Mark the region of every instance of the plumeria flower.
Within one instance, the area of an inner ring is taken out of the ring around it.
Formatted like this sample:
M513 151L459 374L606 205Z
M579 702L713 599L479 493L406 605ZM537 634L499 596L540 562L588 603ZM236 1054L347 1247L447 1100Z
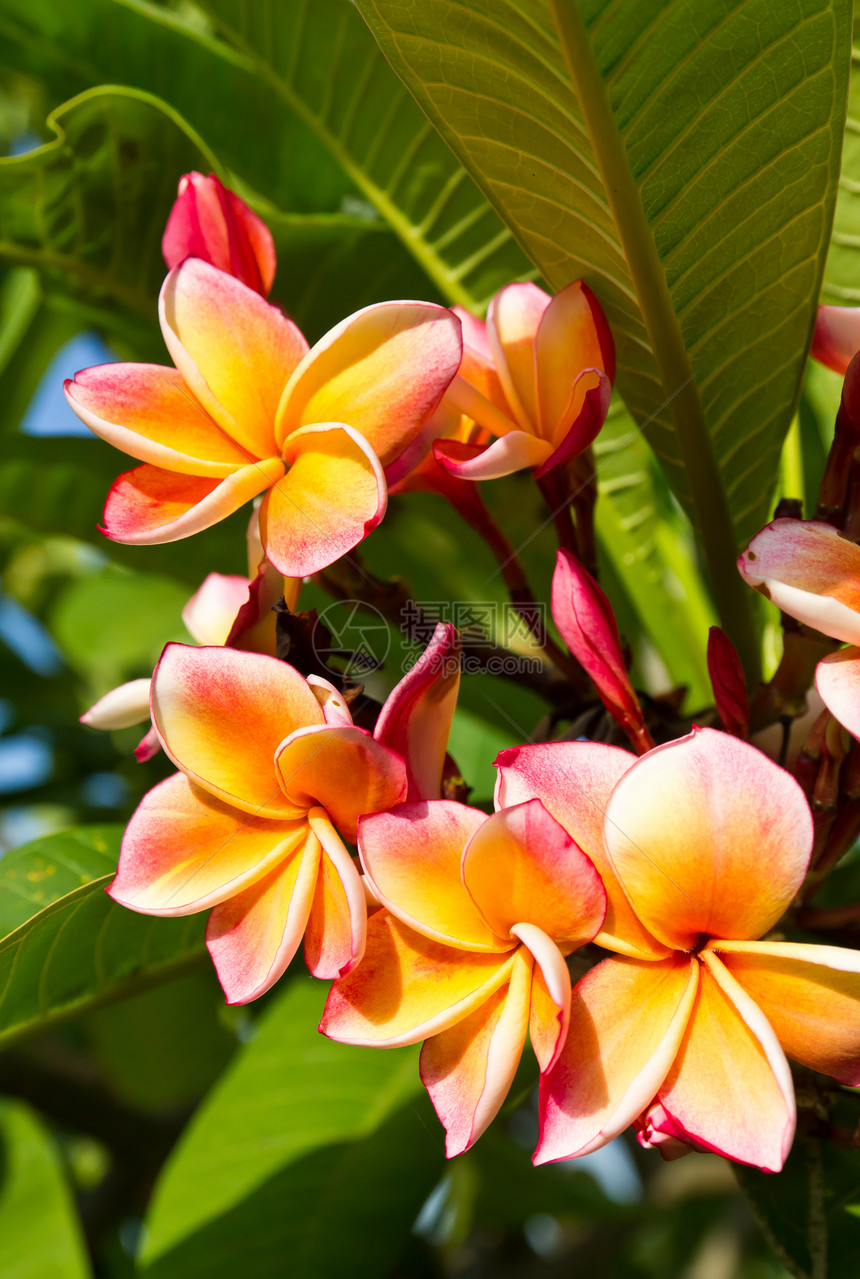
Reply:
M276 252L271 234L263 221L233 192L224 186L216 176L191 172L180 177L177 198L170 213L162 241L162 251L168 270L178 266L188 257L197 257L230 274L261 295L268 296L276 271Z
M359 850L366 876L383 908L369 919L366 954L361 964L332 986L320 1029L336 1041L386 1047L425 1041L420 1058L421 1077L447 1133L448 1157L468 1149L497 1114L510 1086L528 1034L542 1070L549 1069L558 1056L567 1029L571 987L565 956L592 938L601 925L607 900L593 865L539 801L527 802L489 816L459 803L438 801L403 805L387 813L364 816L359 823Z
M812 816L799 784L757 749L723 732L696 728L691 734L637 758L625 751L594 743L557 743L513 748L500 754L497 804L519 804L537 796L596 865L605 883L609 907L597 943L617 953L589 971L574 989L567 1039L557 1061L541 1081L541 1136L534 1160L540 1163L594 1151L637 1120L651 1145L667 1136L773 1172L782 1168L796 1127L794 1093L787 1057L849 1085L860 1085L860 951L766 939L804 881L812 846Z
M434 447L435 459L454 476L472 480L488 480L528 467L539 477L583 452L591 444L604 423L609 406L615 367L614 346L606 319L596 298L582 281L575 281L552 298L533 283L514 283L501 290L491 301L485 326L473 317L464 329L465 354L462 369L447 391L446 403L498 438L490 443L460 439L439 440Z
M329 565L359 543L383 517L388 496L384 471L403 451L435 408L459 366L462 350L459 320L442 307L420 302L391 302L368 307L345 319L310 349L296 325L241 281L198 258L189 258L167 275L158 305L162 332L175 366L115 363L87 369L65 384L71 408L97 435L144 463L119 477L107 497L103 531L114 540L142 545L175 541L213 525L261 493L260 530L267 558L286 576L301 577Z
M746 582L768 598L784 612L824 634L851 646L822 658L816 669L815 686L825 706L854 737L860 739L860 548L831 525L823 522L777 519L760 531L738 559L738 567Z
M151 697L152 722L164 750L180 770L144 796L124 835L117 874L108 891L115 901L146 914L176 916L210 910L205 939L229 1003L244 1003L267 991L285 970L304 936L305 960L314 976L331 977L348 971L363 954L366 922L365 897L359 874L342 840L355 841L358 816L390 808L406 797L406 771L401 757L354 724L342 696L325 680L304 677L287 664L267 656L224 648L199 648L169 644L153 675Z

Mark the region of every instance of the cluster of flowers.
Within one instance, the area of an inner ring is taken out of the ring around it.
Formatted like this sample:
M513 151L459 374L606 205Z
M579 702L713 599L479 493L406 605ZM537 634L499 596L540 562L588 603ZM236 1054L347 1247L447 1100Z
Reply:
M134 910L165 916L208 910L207 944L229 1002L253 1000L277 982L301 944L312 975L333 980L320 1029L338 1041L382 1047L422 1042L421 1076L446 1131L449 1156L467 1150L499 1112L529 1037L540 1069L539 1162L585 1154L635 1124L640 1142L670 1155L701 1147L772 1171L781 1168L793 1138L796 1102L786 1055L847 1085L860 1085L860 951L767 939L805 880L813 845L813 817L799 782L747 741L742 680L724 636L713 644L714 689L727 732L705 727L655 748L629 680L611 607L593 579L566 549L559 552L551 602L559 631L638 752L581 740L519 745L501 753L493 814L443 797L447 742L458 696L458 633L441 623L424 655L390 694L371 732L354 724L347 699L333 683L276 659L271 603L281 593L294 605L299 580L349 552L383 516L388 487L449 487L530 467L539 478L585 451L605 419L613 374L612 341L597 302L579 281L551 299L534 285L510 285L493 300L486 323L421 302L386 303L348 317L310 350L294 324L264 299L274 277L274 248L264 224L214 178L185 177L163 242L169 271L160 300L161 325L175 368L122 364L87 370L66 387L71 405L95 432L144 463L118 480L106 501L105 532L121 541L148 543L184 538L265 493L251 527L248 579L211 576L191 602L185 617L201 648L169 644L151 678L117 690L84 717L101 727L153 720L139 754L162 747L179 770L147 794L128 825L111 896ZM816 574L838 637L860 644L860 550L818 526L803 526L786 552L778 525L761 533L741 561L742 571L800 617ZM860 649L822 663L821 695L853 733L860 727L841 707ZM608 952L573 986L567 957L589 943Z

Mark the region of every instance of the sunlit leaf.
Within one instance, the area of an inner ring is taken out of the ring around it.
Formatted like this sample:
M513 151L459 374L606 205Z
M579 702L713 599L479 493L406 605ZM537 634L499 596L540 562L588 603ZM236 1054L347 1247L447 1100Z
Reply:
M82 827L31 842L3 856L0 866L0 1047L79 1013L185 970L203 956L203 918L159 919L136 914L113 903L103 891L115 872L121 827Z
M860 12L855 11L849 95L839 186L831 243L821 301L833 305L860 305Z

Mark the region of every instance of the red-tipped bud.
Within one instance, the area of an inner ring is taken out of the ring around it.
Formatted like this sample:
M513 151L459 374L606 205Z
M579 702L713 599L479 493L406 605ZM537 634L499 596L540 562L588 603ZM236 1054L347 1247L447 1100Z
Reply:
M189 257L198 257L229 274L264 296L268 294L275 276L276 256L272 236L263 222L235 193L224 187L217 177L193 172L180 178L177 199L170 213L162 242L162 250L168 268L172 269Z
M810 354L820 362L840 374L845 373L852 358L860 349L860 307L819 306Z
M591 678L603 703L641 753L653 746L639 703L626 671L617 624L609 601L597 583L582 565L567 550L559 550L552 586L552 614L561 635L573 655Z
M405 761L408 781L407 802L439 799L442 792L443 771L446 764L446 748L456 706L460 679L461 640L457 629L449 623L439 623L426 650L390 694L381 710L374 733L376 740L397 752Z
M716 709L726 730L744 740L748 737L750 708L743 669L737 653L730 639L720 627L712 626L709 632L707 655L708 667L715 698Z

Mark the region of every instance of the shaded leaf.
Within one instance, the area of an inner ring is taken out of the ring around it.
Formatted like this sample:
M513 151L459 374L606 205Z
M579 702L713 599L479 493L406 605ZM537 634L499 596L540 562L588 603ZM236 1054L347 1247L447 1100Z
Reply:
M860 12L855 11L849 95L838 193L831 241L821 301L833 305L860 305Z
M108 1001L139 990L186 969L203 957L203 918L161 919L136 914L112 902L103 891L115 872L121 832L120 827L81 827L28 843L0 858L0 1041L2 1046Z
M3 1273L11 1279L84 1279L91 1275L83 1239L72 1196L50 1138L42 1124L27 1107L5 1101L0 1104L0 1231Z
M141 1273L153 1279L200 1279L240 1273L250 1279L282 1276L286 1264L292 1279L382 1279L407 1244L417 1212L440 1174L443 1162L441 1129L428 1119L429 1103L418 1099L417 1049L377 1051L336 1045L320 1036L315 1028L326 994L323 986L302 978L295 979L263 1016L256 1037L244 1048L195 1117L168 1164L157 1188L148 1221Z

